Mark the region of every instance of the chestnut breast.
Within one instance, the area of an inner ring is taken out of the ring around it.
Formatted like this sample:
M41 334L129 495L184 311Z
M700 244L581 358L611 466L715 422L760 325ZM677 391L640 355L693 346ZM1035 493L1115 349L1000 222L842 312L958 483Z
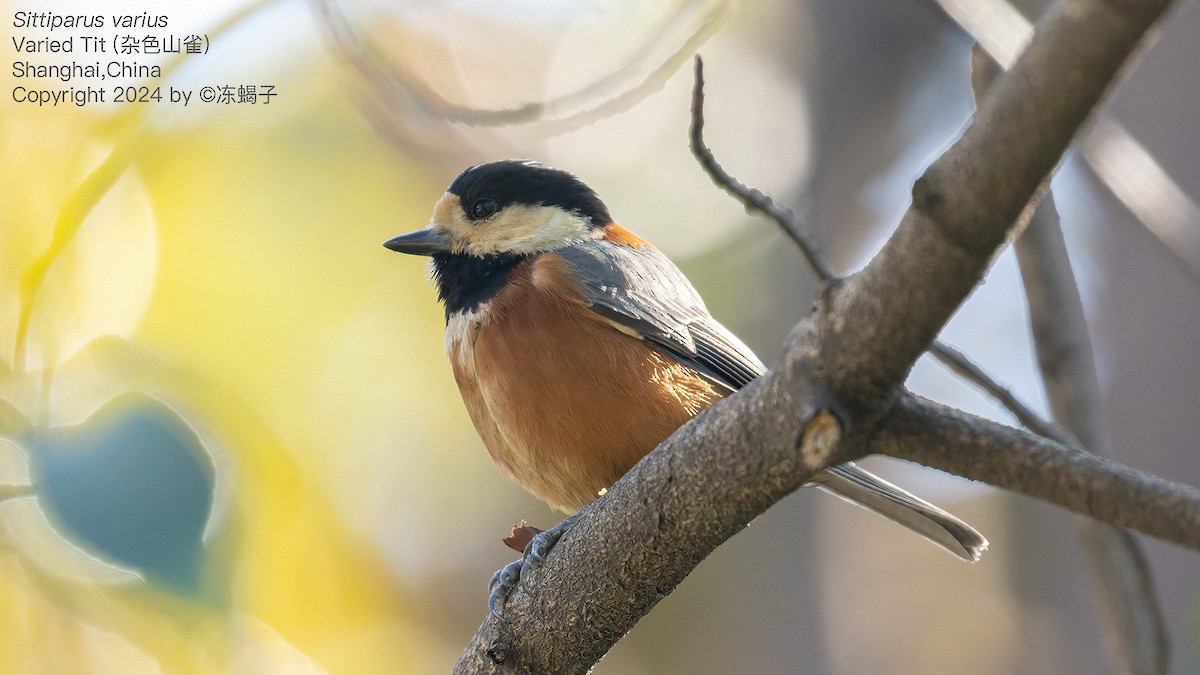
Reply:
M452 316L447 327L447 346L464 402L493 460L506 474L552 506L569 512L588 503L687 420L723 396L707 379L639 338L622 331L584 306L581 290L569 279L569 263L553 252L517 264L501 291L471 312Z

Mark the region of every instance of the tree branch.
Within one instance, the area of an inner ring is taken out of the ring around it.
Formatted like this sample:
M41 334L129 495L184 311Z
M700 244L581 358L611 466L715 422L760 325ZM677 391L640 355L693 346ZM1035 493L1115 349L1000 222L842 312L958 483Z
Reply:
M690 149L706 173L715 184L742 203L747 212L759 212L770 218L791 238L822 282L842 281L835 276L825 262L818 246L809 229L803 225L792 210L779 204L758 189L743 183L724 169L704 140L703 132L705 121L703 110L704 96L703 61L698 53L695 58L693 91L691 109ZM1042 435L1061 440L1066 436L1061 428L1043 419L1013 393L971 360L963 353L940 341L935 341L928 352L959 376L975 385L1011 412L1018 421L1028 429Z
M1105 457L1111 457L1103 429L1098 380L1081 299L1075 282L1052 195L1047 195L1038 207L1025 233L1014 243L1025 288L1040 371L1053 414L1090 451ZM1148 674L1167 673L1169 658L1167 629L1148 564L1139 542L1128 532L1085 517L1078 522L1092 573L1093 585L1106 643L1123 673Z
M1018 422L1027 429L1037 434L1065 442L1067 435L1061 427L1044 419L1029 407L1013 392L996 381L959 350L937 341L929 351L931 355L961 377L976 384L985 392L1011 412Z
M1063 236L1053 196L1049 191L1036 207L1029 224L1014 245L1021 272L1040 371L1054 419L1064 426L1053 425L1049 433L1025 426L1076 449L1086 449L1105 457L1111 457L1101 421L1098 380L1082 303ZM1089 566L1103 638L1120 673L1152 675L1166 672L1169 660L1169 644L1165 622L1150 570L1139 542L1127 531L1082 516L1077 520ZM976 98L981 97L1004 69L977 45L972 52L972 80Z
M774 503L810 480L816 469L829 464L828 450L836 436L827 430L829 415L818 413L811 393L791 394L777 375L769 374L743 388L744 395L733 396L708 409L649 454L592 505L586 507L531 579L525 579L497 613L489 615L462 656L455 673L586 673L600 657L709 553Z
M897 403L869 448L870 452L891 455L1036 498L1102 521L1138 531L1200 551L1200 490L1157 477L1093 454L1073 449L1062 444L909 395Z
M1111 113L1100 112L1079 145L1079 155L1100 181L1183 268L1195 278L1200 273L1200 208L1179 186L1155 159ZM941 10L994 59L1005 68L1009 66L1032 34L1032 27L1009 0L930 0L926 3Z
M835 276L825 263L815 240L791 210L778 204L768 195L739 181L722 167L704 140L704 83L702 58L697 54L694 61L694 81L691 104L690 148L693 155L702 166L713 182L742 203L747 212L756 211L766 214L793 240L810 266L823 282L831 281Z
M919 355L923 353L976 284L1025 208L1147 29L1166 8L1166 0L1111 2L1100 0L1060 0L1048 12L1029 45L1008 74L1002 77L984 100L963 136L929 167L913 188L913 202L895 233L871 262L833 294L834 313L853 319L833 328L828 340L839 346L831 362L849 367L843 379L868 399L903 379ZM895 311L895 303L903 298L910 311Z
M455 672L584 672L705 557L777 500L809 481L817 469L883 450L1030 494L1186 545L1200 547L1200 490L1176 485L1037 437L909 398L900 387L905 376L985 271L1012 226L1143 33L1169 4L1164 0L1116 3L1099 0L1064 0L1056 6L1008 77L1000 82L961 140L930 168L914 190L914 204L891 239L863 271L829 288L814 312L790 332L780 366L699 415L655 449L582 514L541 566L517 587L498 613L489 615L462 656ZM953 452L950 447L972 447L974 452Z

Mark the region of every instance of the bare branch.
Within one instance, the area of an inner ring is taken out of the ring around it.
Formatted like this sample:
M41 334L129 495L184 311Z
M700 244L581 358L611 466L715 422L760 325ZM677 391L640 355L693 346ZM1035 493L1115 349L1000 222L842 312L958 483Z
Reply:
M743 204L747 212L758 211L773 219L798 247L810 266L822 281L827 282L833 279L834 275L824 263L815 240L791 210L779 204L766 194L737 180L721 166L703 139L704 120L704 83L702 58L698 53L695 57L694 78L691 107L690 146L692 154L700 163L713 182Z
M829 464L827 436L806 431L825 429L827 416L816 409L811 394L789 392L779 377L770 373L702 413L647 456L592 505L586 507L531 579L524 580L498 613L489 615L463 654L455 673L582 673L587 671L629 628L667 594L709 553L775 502L807 482L819 467L805 464L806 456Z
M906 396L893 409L870 446L870 451L899 457L1046 501L1095 519L1125 527L1200 551L1200 490L1141 472L1100 456L1070 448L1054 441L958 411L914 396Z
M982 277L994 254L1095 105L1104 94L1140 38L1166 7L1166 0L1118 3L1080 0L1062 0L1049 10L1033 40L1009 73L990 92L962 137L926 170L914 187L912 204L894 235L869 265L830 293L835 313L850 318L828 336L836 351L832 362L849 367L843 377L857 381L857 395L869 400L904 379L916 358L927 349L946 322ZM897 312L892 304L903 299L910 311ZM874 380L861 378L869 372Z
M951 346L938 342L928 352L951 370L965 379L978 385L986 393L1010 411L1021 425L1033 432L1046 437L1062 441L1067 437L1062 428L1045 420L1028 406L1013 392L990 376L964 354Z
M830 282L835 278L826 264L812 235L791 209L779 204L756 188L746 185L730 174L721 166L703 139L704 116L703 65L701 57L697 54L691 108L690 149L713 182L742 203L748 212L757 211L769 217L792 239L814 271L823 282ZM1061 440L1065 438L1062 429L1044 420L1021 401L1018 397L961 352L939 341L933 344L929 352L961 377L974 384L1009 410L1022 425L1037 433Z
M1100 614L1105 641L1119 669L1117 672L1156 675L1169 673L1171 648L1168 632L1153 575L1141 544L1130 530L1081 517L1081 533L1092 569L1093 587L1102 608Z
M1079 143L1082 159L1109 190L1188 272L1194 276L1200 274L1200 208L1176 183L1148 151L1111 115L1101 111L1092 127ZM929 4L936 5L966 32L1004 69L1010 67L1032 34L1033 27L1008 0L930 0Z
M1014 243L1026 293L1039 366L1054 417L1089 450L1106 458L1111 456L1103 429L1098 380L1082 304L1071 268L1052 195L1048 195L1038 207L1025 233ZM1129 533L1085 517L1079 523L1092 571L1093 585L1107 642L1122 672L1143 674L1166 673L1169 660L1168 634L1152 577L1139 544Z
M1076 286L1052 195L1047 195L1036 211L1027 229L1014 244L1029 305L1030 320L1039 366L1055 418L1091 452L1109 457L1108 441L1102 431L1101 412L1098 397L1099 387L1081 299Z
M1071 268L1052 193L1048 192L1038 204L1028 227L1016 241L1015 248L1022 275L1039 366L1054 419L1065 425L1065 430L1053 424L1052 433L1040 432L1074 449L1088 450L1110 458L1102 428L1098 381L1081 299ZM1165 620L1157 600L1154 582L1139 542L1128 532L1083 516L1077 519L1091 572L1092 584L1105 641L1120 672L1151 675L1166 672L1169 651ZM977 45L972 53L972 79L976 98L980 99L1004 69Z

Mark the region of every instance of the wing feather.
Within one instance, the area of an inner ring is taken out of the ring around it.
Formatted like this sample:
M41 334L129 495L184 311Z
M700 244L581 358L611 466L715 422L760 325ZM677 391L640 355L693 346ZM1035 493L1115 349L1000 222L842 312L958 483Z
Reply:
M657 345L677 360L731 390L737 390L765 372L765 367L749 348L710 315L700 296L683 273L663 254L651 246L632 246L600 239L580 243L557 251L571 266L575 276L583 285L585 303L592 311L610 321L630 329L639 336Z
M651 245L632 245L600 239L577 244L557 251L567 260L584 287L584 300L590 310L619 327L659 346L664 352L718 384L736 391L766 371L762 363L743 342L710 316L697 292L679 269ZM822 487L906 526L964 559L974 561L987 546L986 539L966 523L849 463L823 471L813 481Z

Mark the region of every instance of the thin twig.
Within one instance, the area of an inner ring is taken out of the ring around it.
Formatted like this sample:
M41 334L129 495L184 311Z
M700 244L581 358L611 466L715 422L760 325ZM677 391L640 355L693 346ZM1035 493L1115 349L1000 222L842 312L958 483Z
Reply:
M1013 391L988 374L959 350L942 342L937 342L929 350L930 355L948 367L952 372L977 385L986 393L1012 413L1019 423L1034 433L1063 442L1067 436L1062 428L1044 419L1023 402Z
M704 118L703 108L704 96L703 60L698 53L695 57L694 82L691 104L690 146L692 153L704 168L714 183L741 202L747 211L759 211L774 220L799 248L814 272L826 283L835 277L822 259L815 241L791 210L776 203L773 199L757 189L743 184L725 170L716 159L713 153L706 145L703 138Z

